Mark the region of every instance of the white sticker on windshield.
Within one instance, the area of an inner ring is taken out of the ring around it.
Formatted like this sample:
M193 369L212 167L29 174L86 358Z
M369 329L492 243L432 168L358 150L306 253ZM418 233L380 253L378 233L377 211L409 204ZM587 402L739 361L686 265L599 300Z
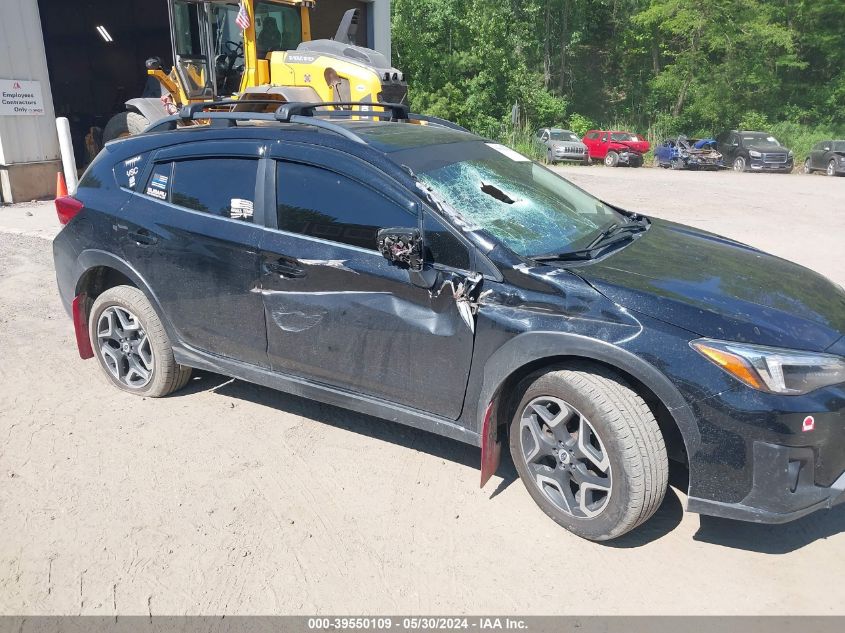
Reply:
M494 143L486 143L487 146L497 151L507 157L516 162L530 162L530 159L507 147L503 145Z
M774 137L770 136L766 139L771 143L777 143L777 141Z

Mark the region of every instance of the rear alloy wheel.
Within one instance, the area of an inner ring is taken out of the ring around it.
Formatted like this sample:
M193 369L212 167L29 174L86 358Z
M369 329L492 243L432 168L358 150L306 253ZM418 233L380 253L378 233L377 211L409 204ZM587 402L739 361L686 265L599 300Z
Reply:
M610 151L612 152L608 152L604 160L605 165L609 167L614 167L618 166L619 162L619 157L616 152Z
M836 174L836 164L834 159L831 159L828 164L826 171L827 176L835 176Z
M106 367L114 379L131 389L141 389L149 383L153 375L155 362L150 339L137 316L123 306L111 305L101 312L98 318L97 329L97 346Z
M129 286L117 286L103 292L93 304L89 318L89 333L95 353L105 374L114 385L128 392L151 397L160 397L182 388L190 378L191 370L176 363L169 340L160 320L148 300L139 289Z
M523 387L527 386L510 426L510 451L518 472L532 497L548 516L577 535L590 540L601 541L618 537L643 523L657 510L665 494L668 478L668 461L662 435L653 414L639 395L614 374L599 368L586 368L582 370L564 369L545 373L523 382Z
M740 173L746 171L746 159L741 156L734 159L733 166L733 170Z
M810 160L808 157L804 162L803 167L803 173L806 174L810 174L812 171L811 167Z

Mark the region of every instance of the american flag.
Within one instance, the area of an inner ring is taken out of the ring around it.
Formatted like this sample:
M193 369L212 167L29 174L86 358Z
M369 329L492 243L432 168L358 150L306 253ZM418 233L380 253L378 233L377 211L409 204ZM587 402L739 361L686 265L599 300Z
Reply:
M238 26L243 30L249 29L250 23L250 19L244 2L242 1L240 4L240 8L237 16L235 21Z

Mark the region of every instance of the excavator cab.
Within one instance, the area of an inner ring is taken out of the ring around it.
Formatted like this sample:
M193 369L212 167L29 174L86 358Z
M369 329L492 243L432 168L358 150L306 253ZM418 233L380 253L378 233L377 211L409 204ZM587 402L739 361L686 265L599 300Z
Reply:
M235 109L273 108L266 101L345 102L403 102L408 94L403 75L381 53L355 44L359 15L357 8L347 11L333 39L311 41L310 13L314 0L167 0L174 65L169 72L165 72L161 58L149 58L147 72L161 84L161 99L149 96L126 101L127 111L112 117L103 133L103 141L140 132L150 123L175 112L184 105L233 97L242 101Z
M277 0L256 0L251 3L252 16L248 11L239 25L240 4L229 0L170 0L169 6L175 78L181 88L180 101L204 101L233 94L251 85L246 76L247 48L260 60L272 51L294 49L309 35L303 32L302 12L308 9L302 2L289 2ZM249 24L245 31L242 24Z

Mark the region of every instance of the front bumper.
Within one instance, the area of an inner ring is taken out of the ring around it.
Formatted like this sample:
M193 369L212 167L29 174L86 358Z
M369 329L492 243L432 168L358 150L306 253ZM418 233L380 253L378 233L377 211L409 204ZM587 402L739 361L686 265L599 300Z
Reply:
M632 165L636 164L641 165L643 164L643 156L635 152L618 152L619 160L620 164L628 165Z
M750 169L754 171L773 171L786 173L792 171L794 164L793 159L790 159L785 162L766 162L759 158L750 158L749 165Z
M762 523L783 523L791 521L821 509L828 509L845 501L845 471L828 487L816 485L814 481L815 454L812 448L804 447L800 448L776 445L758 441L753 444L753 482L750 492L739 502L729 503L689 496L687 511L727 518Z
M586 152L558 152L556 151L552 154L554 161L580 161L586 162L587 158Z

